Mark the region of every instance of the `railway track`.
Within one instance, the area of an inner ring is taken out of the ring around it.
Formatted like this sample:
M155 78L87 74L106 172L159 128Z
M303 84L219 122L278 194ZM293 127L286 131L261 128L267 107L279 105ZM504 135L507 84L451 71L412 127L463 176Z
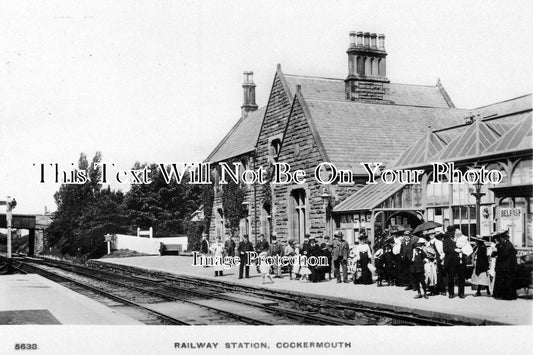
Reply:
M54 262L35 259L26 259L23 263L24 267L51 279L58 278L66 282L75 283L79 287L88 286L88 279L96 279L100 282L104 282L123 289L130 289L140 294L146 294L161 298L161 300L149 300L153 304L168 301L193 304L223 315L229 320L234 319L241 324L263 325L284 324L319 324L340 325L353 324L353 322L337 319L323 315L306 313L277 306L274 302L257 302L257 300L225 293L206 287L200 287L190 284L186 286L171 285L165 280L139 276L132 276L61 262ZM116 292L104 291L106 287L100 286L98 287L87 287L93 292L105 292L105 295L123 303L133 304L137 307L148 309L154 309L138 302L133 302L121 296L115 296ZM87 279L81 280L76 280L64 274L66 271ZM231 321L226 320L222 324L232 324ZM184 324L178 322L173 324Z
M446 326L460 324L464 325L469 323L458 321L449 321L426 317L406 312L397 312L387 309L373 308L318 298L296 296L289 292L274 290L266 290L260 287L229 284L222 281L202 279L179 275L172 275L156 272L147 272L99 263L95 263L89 267L65 262L37 259L32 262L47 263L66 268L80 274L94 274L97 269L103 277L120 286L128 286L125 284L142 285L141 288L150 290L185 301L189 298L195 299L199 298L233 302L256 308L278 316L288 318L301 324L342 325L415 325ZM293 324L295 323L266 322L262 324ZM261 324L249 322L245 319L240 319L247 324ZM234 295L248 295L238 298ZM257 302L258 298L264 302Z

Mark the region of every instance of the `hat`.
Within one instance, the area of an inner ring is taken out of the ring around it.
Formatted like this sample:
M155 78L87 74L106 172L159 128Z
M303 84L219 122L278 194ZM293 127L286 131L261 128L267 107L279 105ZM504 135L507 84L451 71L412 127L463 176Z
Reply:
M276 241L277 239L278 238L274 235L272 235L271 238L272 241Z
M309 236L309 241L316 241L315 238L316 237L311 236L310 238Z
M498 238L507 237L509 236L509 230L507 229L505 230L500 230L492 234L493 239L494 238Z
M441 240L444 239L444 238L446 234L444 233L439 233L435 235L435 237L437 240Z
M340 231L336 231L338 232L335 232L334 236L337 237L341 238L343 237L343 233Z
M244 237L242 238L248 239L249 239L249 238L248 234L246 234L242 236Z
M416 243L417 245L420 244L426 244L427 241L423 238L419 238Z
M450 235L454 235L456 228L455 226L451 225L446 228L446 234Z
M324 236L324 239L328 239L329 241L330 237L328 236Z
M410 236L411 234L412 233L408 230L404 230L406 231L403 231L403 235L405 235Z
M364 233L363 233L359 235L358 239L361 240L368 239L368 236Z

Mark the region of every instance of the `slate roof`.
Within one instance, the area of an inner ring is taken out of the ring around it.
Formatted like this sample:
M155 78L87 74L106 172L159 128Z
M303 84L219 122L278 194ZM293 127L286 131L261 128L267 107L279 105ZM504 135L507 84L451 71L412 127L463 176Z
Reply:
M482 113L483 117L487 118L497 116L501 116L513 113L516 113L524 111L531 110L532 106L532 94L528 94L522 96L499 102L488 105L482 106L475 109L475 111Z
M329 101L309 99L305 98L305 104L310 114L308 118L316 129L328 159L338 168L349 169L356 174L365 175L366 171L360 163L368 161L381 162L388 166L397 159L400 154L427 131L428 126L442 128L463 123L464 110L393 105L387 104L373 104L350 101Z
M259 135L266 106L251 113L246 117L239 120L208 157L205 161L218 162L253 151ZM322 78L285 74L278 70L278 74L286 84L287 95L291 101L296 91L296 85L301 85L303 94L306 100L324 100L352 104L358 103L346 101L345 96L345 84L343 79ZM450 107L440 89L436 86L429 86L387 83L387 91L384 99L393 101L397 106L430 107L443 109ZM332 151L333 157L337 157L338 145L346 145L347 141L333 142L328 138L331 134L321 131L320 135L327 136L324 144L328 144L328 150ZM371 121L373 113L367 108L363 110L366 116L364 120ZM348 165L360 158L356 155ZM358 130L350 129L350 133L358 133ZM347 161L344 156L339 162ZM329 147L330 142L336 147ZM383 110L391 111L390 107ZM325 125L318 124L320 128ZM436 115L430 115L433 119ZM347 122L353 122L348 118ZM397 119L399 115L394 115Z
M250 152L254 150L258 137L266 107L262 107L255 111L251 112L246 116L240 119L208 157L206 160L213 163L218 162Z
M405 185L397 183L385 184L380 180L375 184L367 185L350 196L334 207L333 212L346 212L370 210L374 208L405 186Z
M386 92L384 99L392 101L397 105L449 108L451 107L447 102L441 90L436 86L429 86L392 83L385 84ZM335 101L345 101L345 84L344 79L340 79L300 76L287 74L283 74L288 85L292 96L295 92L296 85L301 85L302 89L302 93L306 99L328 100Z
M435 155L446 146L448 142L437 133L429 131L417 141L400 156L393 165L396 168L400 167L404 169L408 167L420 165L429 161L431 157Z
M483 118L470 125L465 124L444 129L430 132L416 142L400 156L393 166L401 169L424 166L437 161L451 161L464 160L475 156L501 154L517 151L531 143L527 141L528 122L522 120L529 118L529 128L531 124L531 94L485 106L480 109L471 110L467 113L480 113ZM524 131L517 128L517 122L522 122ZM492 114L487 117L483 117L488 113ZM512 130L517 134L508 133ZM442 147L435 152L438 146ZM502 141L503 136L507 137Z
M495 142L485 149L484 155L492 155L507 154L524 150L532 150L533 148L532 123L533 121L531 112L522 115L523 117L520 122L504 134Z

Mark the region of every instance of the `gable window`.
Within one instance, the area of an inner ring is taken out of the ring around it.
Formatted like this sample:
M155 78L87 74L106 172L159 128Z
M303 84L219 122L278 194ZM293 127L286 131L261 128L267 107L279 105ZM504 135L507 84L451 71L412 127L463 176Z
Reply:
M269 141L269 156L272 161L276 161L277 163L281 149L282 141L282 139L281 135L276 135L278 136L272 137Z

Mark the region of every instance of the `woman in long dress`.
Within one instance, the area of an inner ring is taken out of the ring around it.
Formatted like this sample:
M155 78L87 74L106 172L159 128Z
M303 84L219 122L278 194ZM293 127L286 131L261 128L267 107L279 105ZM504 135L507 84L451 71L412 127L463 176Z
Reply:
M223 272L224 266L223 259L225 251L224 245L221 241L221 236L217 237L216 241L210 248L210 250L213 255L213 262L215 274L215 276L223 276Z
M354 278L354 283L369 284L373 283L372 277L372 273L367 265L371 262L372 253L370 247L367 242L367 237L363 233L359 238L360 242L356 247L356 257L358 261L359 266L361 270L361 276L359 280Z
M491 294L489 287L490 286L489 275L489 258L487 252L487 248L482 240L476 240L476 249L474 250L473 257L474 270L472 274L471 280L471 284L477 286L475 297L481 296L481 290L485 288L489 297Z

